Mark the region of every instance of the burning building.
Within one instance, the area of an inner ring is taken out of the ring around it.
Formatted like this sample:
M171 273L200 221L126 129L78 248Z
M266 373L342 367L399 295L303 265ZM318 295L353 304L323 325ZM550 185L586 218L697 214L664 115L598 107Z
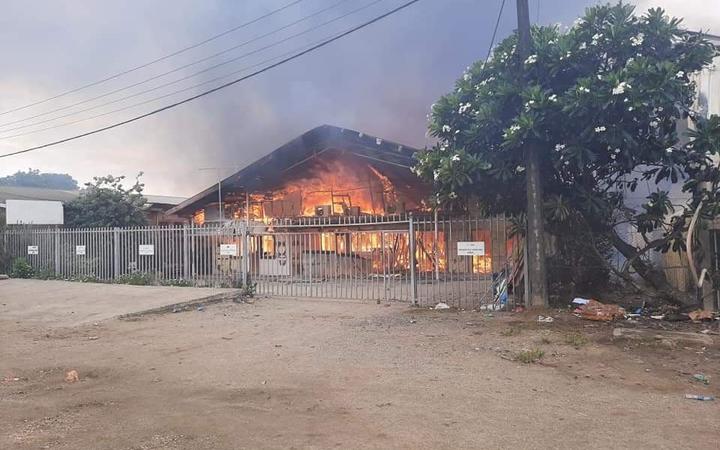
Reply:
M311 130L282 146L230 176L171 209L168 213L185 217L197 224L235 220L259 221L268 224L275 219L289 219L307 217L387 216L425 210L425 200L431 190L410 171L415 149L351 130L325 125Z

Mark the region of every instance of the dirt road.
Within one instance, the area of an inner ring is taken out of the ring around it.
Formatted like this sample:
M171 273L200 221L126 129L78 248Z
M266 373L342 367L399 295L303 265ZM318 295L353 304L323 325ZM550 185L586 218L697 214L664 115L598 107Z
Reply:
M610 327L577 325L591 340L568 346L567 324L558 319L554 324L515 323L519 317L468 312L415 311L402 304L380 305L351 302L278 299L258 299L253 305L226 303L181 313L149 316L136 320L109 320L96 325L59 328L0 319L0 415L0 449L111 449L406 448L410 449L461 448L653 448L717 448L720 437L720 402L698 402L683 399L685 392L717 394L720 383L717 349L671 350L607 343ZM517 350L538 347L546 353L538 364L523 364L510 360ZM703 372L713 377L709 387L690 381L688 373ZM69 384L63 380L67 369L77 369L81 382Z

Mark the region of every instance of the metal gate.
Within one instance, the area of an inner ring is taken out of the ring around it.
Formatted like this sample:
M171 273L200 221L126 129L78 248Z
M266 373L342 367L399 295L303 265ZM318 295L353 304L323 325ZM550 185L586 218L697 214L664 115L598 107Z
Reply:
M32 265L36 275L45 278L79 279L85 281L146 283L228 287L254 283L258 293L278 296L364 299L386 301L402 301L422 305L432 305L442 302L454 307L470 308L497 301L507 290L507 280L511 274L513 242L508 236L506 219L486 218L481 219L421 217L408 216L383 217L337 217L278 220L268 223L227 222L221 225L76 229L57 228L13 227L2 233L2 246L11 259L23 258ZM476 249L472 255L458 254L464 244Z

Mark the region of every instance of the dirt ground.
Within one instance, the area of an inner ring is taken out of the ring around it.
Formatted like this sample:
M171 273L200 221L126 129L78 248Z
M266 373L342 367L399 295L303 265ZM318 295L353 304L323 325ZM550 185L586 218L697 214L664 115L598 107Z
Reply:
M683 399L685 393L720 395L720 352L717 347L665 347L654 342L611 341L611 326L584 321L558 312L554 323L537 323L535 314L417 310L402 304L379 305L359 302L297 299L258 299L252 304L223 303L189 311L61 328L0 317L0 449L114 449L403 448L413 449L458 448L643 448L662 449L695 448L717 449L720 438L720 400L704 402ZM522 349L544 350L544 356L537 363L525 364L513 360ZM65 383L65 373L72 368L79 372L80 382ZM709 386L690 379L697 372L712 377Z

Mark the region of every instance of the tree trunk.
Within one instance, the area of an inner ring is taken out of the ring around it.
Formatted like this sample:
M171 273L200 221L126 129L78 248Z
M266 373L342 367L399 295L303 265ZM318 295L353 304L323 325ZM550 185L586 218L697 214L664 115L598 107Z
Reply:
M658 291L665 297L676 304L686 305L695 304L695 298L674 288L668 281L663 271L658 269L638 256L639 251L632 245L626 242L619 236L615 230L611 230L610 237L613 246L627 259L632 261L631 265L638 275L644 279L649 285Z

